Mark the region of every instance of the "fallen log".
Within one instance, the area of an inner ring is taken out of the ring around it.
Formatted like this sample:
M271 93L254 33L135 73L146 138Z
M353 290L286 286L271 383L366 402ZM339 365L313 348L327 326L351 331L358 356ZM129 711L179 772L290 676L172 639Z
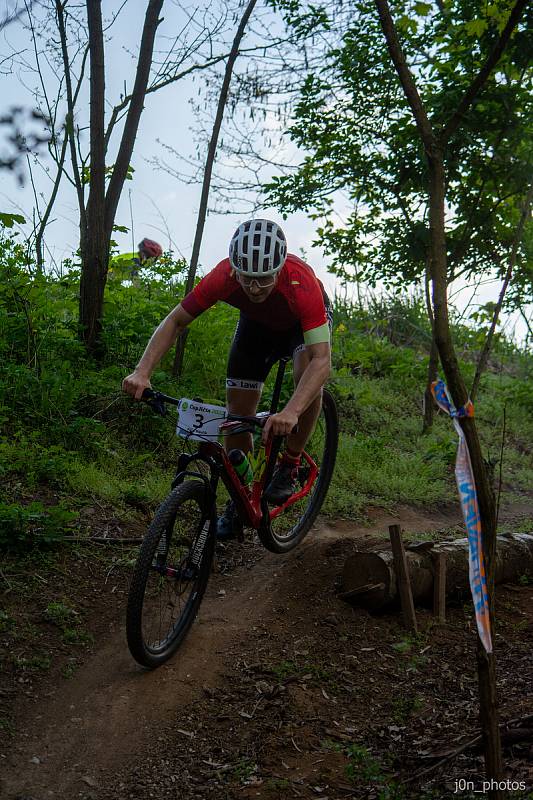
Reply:
M433 595L434 579L437 567L435 557L437 553L446 553L446 597L466 600L470 591L468 571L468 539L455 540L437 543L424 542L406 547L407 565L414 600L419 603L430 602ZM345 562L342 578L343 599L372 611L382 609L398 600L398 588L391 550L376 552L354 552ZM496 583L515 582L524 574L533 575L533 534L506 534L498 536L495 572Z

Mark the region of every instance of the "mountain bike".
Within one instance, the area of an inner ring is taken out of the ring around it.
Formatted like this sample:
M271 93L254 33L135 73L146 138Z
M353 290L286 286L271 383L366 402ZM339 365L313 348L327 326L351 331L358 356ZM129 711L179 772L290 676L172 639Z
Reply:
M170 494L159 507L142 543L132 578L127 606L126 627L128 646L135 660L145 667L154 668L164 663L176 652L194 621L207 586L215 550L217 515L217 485L222 480L245 527L255 529L264 547L275 553L286 553L301 542L317 517L327 492L334 469L338 439L338 418L333 396L324 388L319 419L302 455L294 494L281 506L269 507L262 493L270 481L276 466L283 437L269 435L265 444L260 441L261 431L269 415L277 412L287 359L282 359L279 363L269 411L252 416L222 415L216 422L216 435L202 435L203 414L194 414L197 419L194 451L180 454ZM243 485L219 439L229 435L252 432L259 440L253 449L253 480L249 486ZM165 413L167 404L183 407L185 401L146 389L142 397L157 413Z

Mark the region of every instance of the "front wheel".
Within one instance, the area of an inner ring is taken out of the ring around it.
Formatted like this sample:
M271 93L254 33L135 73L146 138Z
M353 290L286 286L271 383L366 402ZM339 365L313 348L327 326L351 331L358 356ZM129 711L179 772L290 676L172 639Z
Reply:
M259 528L258 534L263 545L269 550L276 553L288 552L302 541L314 522L323 504L333 474L336 458L338 442L338 416L335 402L331 393L324 388L322 398L322 407L314 430L306 445L305 450L319 468L318 475L309 493ZM306 485L309 475L309 465L303 458L298 473L298 490Z
M139 664L151 668L159 666L170 658L184 639L196 615L207 585L214 553L215 539L210 517L210 509L204 485L200 481L188 480L175 488L158 509L141 547L131 583L127 607L126 626L127 639L130 652Z

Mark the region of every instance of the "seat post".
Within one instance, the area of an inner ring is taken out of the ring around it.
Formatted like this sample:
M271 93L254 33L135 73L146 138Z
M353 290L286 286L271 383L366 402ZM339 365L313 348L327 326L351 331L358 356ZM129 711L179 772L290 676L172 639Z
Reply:
M285 356L279 360L277 373L270 407L270 413L273 414L277 413L278 405L281 393L285 370L289 357Z

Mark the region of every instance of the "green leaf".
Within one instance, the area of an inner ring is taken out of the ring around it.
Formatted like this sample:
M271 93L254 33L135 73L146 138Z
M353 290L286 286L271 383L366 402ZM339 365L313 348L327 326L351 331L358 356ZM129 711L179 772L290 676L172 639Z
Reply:
M117 232L127 233L129 232L129 228L125 226L116 224L114 225L113 226L113 232L119 231Z
M424 17L427 16L431 9L431 4L422 2L417 2L414 7L417 14Z
M411 19L405 14L398 19L397 26L402 33L407 34L410 32L416 33L417 29L417 24L415 20Z
M25 224L26 222L25 218L21 215L17 214L13 214L5 212L0 212L0 224L7 228L12 228L15 223L21 224Z
M465 23L465 29L469 35L472 35L478 37L483 34L487 27L487 21L483 19L475 19Z

